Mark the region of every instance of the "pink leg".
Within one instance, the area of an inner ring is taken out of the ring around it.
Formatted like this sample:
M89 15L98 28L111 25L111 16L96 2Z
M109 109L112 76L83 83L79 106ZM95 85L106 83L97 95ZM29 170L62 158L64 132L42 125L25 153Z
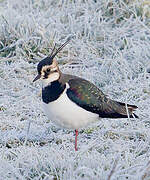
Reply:
M75 151L77 151L77 142L78 130L75 130Z

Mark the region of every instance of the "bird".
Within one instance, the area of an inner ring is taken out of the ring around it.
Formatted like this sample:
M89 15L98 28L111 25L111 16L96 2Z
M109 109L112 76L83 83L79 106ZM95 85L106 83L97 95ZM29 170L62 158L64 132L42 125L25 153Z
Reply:
M68 129L75 130L75 151L79 150L78 149L77 144L78 132L81 128L85 128L90 124L103 118L109 118L113 119L120 118L139 118L134 112L138 107L134 105L127 104L117 101L111 99L106 95L96 86L91 82L83 78L69 74L62 73L60 69L57 61L55 57L69 42L71 38L67 38L69 39L57 49L55 49L55 45L50 55L40 61L37 66L38 75L34 78L33 82L38 81L36 80L41 79L43 83L42 91L42 95L43 107L46 115L50 119L57 125L63 128Z

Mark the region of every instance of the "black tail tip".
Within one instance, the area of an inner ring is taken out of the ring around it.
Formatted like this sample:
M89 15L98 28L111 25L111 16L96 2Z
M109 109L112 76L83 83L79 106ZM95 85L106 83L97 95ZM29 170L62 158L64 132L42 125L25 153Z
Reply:
M130 118L139 118L139 116L137 116L134 112L131 116L130 114Z

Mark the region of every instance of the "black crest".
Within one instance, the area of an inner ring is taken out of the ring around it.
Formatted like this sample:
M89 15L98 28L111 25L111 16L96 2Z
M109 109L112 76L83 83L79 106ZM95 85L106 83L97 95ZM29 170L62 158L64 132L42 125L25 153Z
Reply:
M59 47L56 51L57 52L53 52L55 51L55 44L54 47L50 55L39 62L38 66L37 67L38 72L40 75L42 67L46 65L51 65L53 62L54 57L56 56L58 52L59 52L68 44L71 39L71 38L72 37L68 38L66 42Z

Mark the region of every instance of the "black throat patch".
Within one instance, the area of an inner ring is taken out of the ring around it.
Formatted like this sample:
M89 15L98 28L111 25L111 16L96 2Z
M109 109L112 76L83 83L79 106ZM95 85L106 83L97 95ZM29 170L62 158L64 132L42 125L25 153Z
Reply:
M49 85L43 88L42 91L42 98L43 102L45 102L47 104L58 99L63 92L66 87L67 86L62 84L58 81L54 81L56 82L53 82Z

